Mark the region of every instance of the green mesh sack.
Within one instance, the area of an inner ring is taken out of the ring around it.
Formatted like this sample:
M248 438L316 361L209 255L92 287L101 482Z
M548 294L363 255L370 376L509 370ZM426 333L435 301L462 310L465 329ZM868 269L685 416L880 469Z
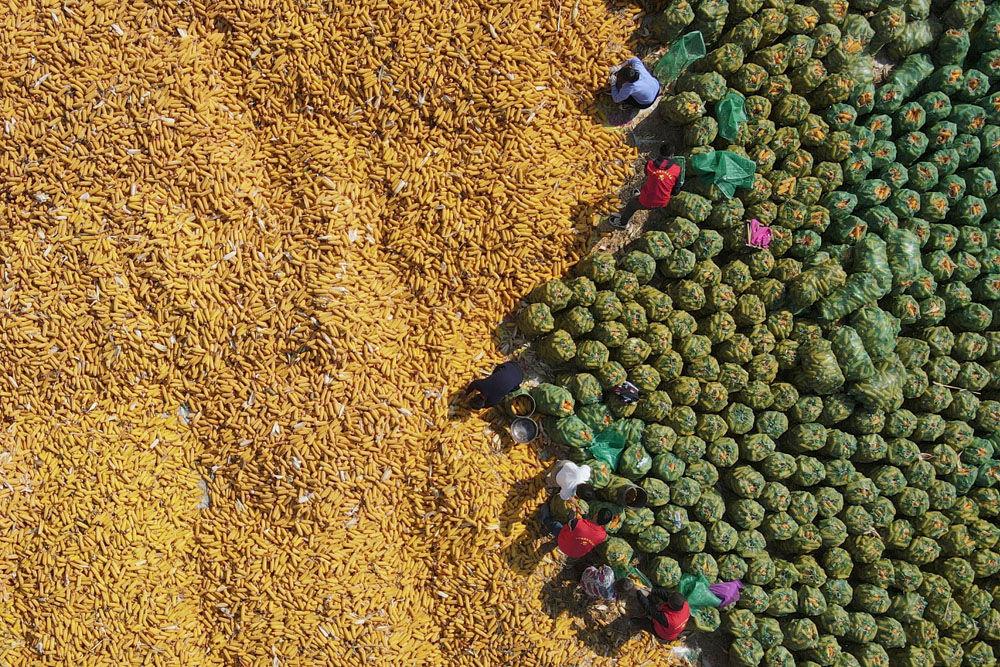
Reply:
M875 368L865 348L861 338L852 327L840 327L832 334L831 343L832 350L841 369L844 377L847 381L857 381L866 379L875 374Z
M890 301L888 312L892 315L900 320L902 327L916 323L921 317L921 305L914 297L907 295L898 295Z
M722 437L709 444L706 451L706 458L714 465L722 468L734 466L739 459L739 447L734 439L726 437Z
M670 238L666 232L660 231L646 231L637 242L637 248L655 260L659 260L664 259L670 256L674 249Z
M605 290L596 292L595 299L590 309L596 321L607 321L614 320L621 316L623 309L623 304L614 291Z
M769 596L769 605L767 611L768 615L778 617L784 616L795 613L797 609L797 595L794 589L786 587L779 587L771 590Z
M659 421L663 419L665 411L670 408L669 399L664 392L653 392L661 381L658 372L651 366L642 364L631 368L628 372L628 379L642 391L646 394L640 401L636 408L642 408L643 412L651 417L646 421ZM644 419L643 415L637 416Z
M853 563L848 552L844 549L836 547L828 550L823 554L823 565L828 575L833 578L840 579L848 579L853 569Z
M543 414L558 417L566 417L574 414L575 402L574 397L568 389L552 384L542 383L528 390L538 411Z
M797 533L799 526L787 512L779 512L768 515L765 519L762 525L762 532L768 540L787 540L792 538Z
M759 642L752 638L737 638L731 644L729 650L729 655L736 665L751 666L755 666L760 664L764 657L764 651Z
M594 441L593 431L581 420L573 415L556 420L553 428L545 429L548 436L557 444L577 448L584 448Z
M788 509L791 501L791 494L787 487L779 482L769 480L758 500L771 512L782 512Z
M888 611L890 604L890 598L889 593L885 589L871 584L863 583L854 587L854 594L852 606L860 611L866 612L875 615L881 615Z
M615 360L627 369L633 368L643 363L648 357L651 351L650 345L645 341L639 338L632 337L627 339L615 352ZM579 364L579 357L587 343L594 343L593 350L586 351L594 356L588 358L587 366L600 368L607 360L608 353L607 348L597 341L584 341L580 344L577 355Z
M774 452L766 457L759 466L760 470L768 481L772 482L787 479L793 475L795 471L795 459L791 455L781 452Z
M748 638L754 636L757 629L757 618L752 611L744 609L734 609L726 614L723 620L723 628L732 636L738 638Z
M616 267L616 259L612 253L602 251L598 251L591 254L582 260L576 267L575 271L577 275L588 278L599 285L609 282L613 278Z
M849 623L845 637L847 640L858 643L872 642L877 635L877 625L874 618L868 613L864 612L848 612L849 618Z
M960 643L968 642L975 637L978 629L974 620L970 618L966 615L962 614L957 622L948 629L948 635Z
M666 588L674 588L679 584L681 576L681 569L679 564L675 559L665 556L661 556L654 559L651 564L649 570L652 581L658 586Z
M606 406L602 404L582 406L576 410L576 415L596 433L600 433L611 425L613 420Z
M613 566L628 566L634 555L634 551L631 545L623 539L615 537L610 537L598 547L602 555L608 564Z
M634 275L639 284L643 284L648 282L654 274L656 269L656 259L653 257L639 250L633 250L624 255L620 262L621 269Z
M824 465L820 460L809 456L800 455L796 457L796 469L790 480L795 484L802 487L809 488L818 484L825 478L826 472Z
M684 248L675 248L668 258L661 260L658 264L659 271L668 277L679 278L686 276L692 271L697 261L695 255L691 251Z
M757 528L762 522L766 512L762 506L754 500L746 499L740 499L729 504L727 511L727 515L735 526L745 530L752 530Z
M572 376L565 386L571 393L576 405L581 406L591 405L601 401L603 390L597 379L592 375L585 373L580 373ZM548 412L545 414L553 414Z
M635 542L635 546L640 552L648 554L656 554L667 548L670 542L670 534L663 528L659 526L653 525L640 532L636 537Z
M624 257L621 263L622 268L616 272L612 279L610 287L624 304L633 300L639 289L639 281L637 275L625 267Z
M640 336L645 332L648 327L648 321L645 309L640 305L634 301L625 301L623 304L623 311L619 321L624 324L629 333L636 336ZM574 333L573 329L567 327L563 327L572 334L577 335L581 335L586 332L582 331L578 334Z
M571 290L561 280L553 279L538 286L529 294L527 300L531 303L543 303L553 312L559 311L568 305L573 295Z
M846 637L851 630L852 625L851 620L851 615L840 605L831 603L825 611L820 614L816 621L820 629L825 633L838 637Z
M555 365L567 363L575 357L577 352L577 348L571 335L567 331L557 330L542 338L538 348L540 357L548 363Z
M793 618L784 626L784 638L783 645L787 648L793 651L803 651L815 648L819 638L819 634L816 625L811 619L805 618Z
M829 341L819 339L817 340L809 341L799 347L798 354L803 382L819 394L831 394L844 384L845 379Z
M597 289L594 283L591 279L584 276L565 280L565 284L570 288L572 294L569 305L582 306L590 306L594 301L596 297Z
M792 491L788 512L801 526L812 522L818 514L818 506L814 496L810 492L803 490Z
M844 504L844 500L842 494L833 487L821 487L816 490L814 494L817 504L817 515L822 518L828 518L833 517L842 511ZM826 465L824 463L824 480L827 473Z
M591 332L592 337L603 344L608 348L614 348L619 347L628 339L629 333L624 324L616 321L606 321L597 323Z
M689 517L686 509L675 505L667 505L655 512L655 520L656 524L662 526L669 532L673 534L683 531L689 523Z
M789 425L787 416L782 412L772 410L768 410L758 415L756 422L756 428L760 435L766 436L771 439L779 438L783 433L787 431ZM779 407L779 406L772 404L772 407ZM782 408L787 410L787 407Z
M677 440L677 435L675 431L668 426L660 424L647 424L642 435L642 445L648 452L654 456L671 451Z
M649 471L652 466L652 459L649 454L641 445L636 444L628 447L623 451L619 460L617 471L620 475L632 480L639 480Z
M619 386L627 380L627 372L623 366L617 362L607 362L596 369L595 375L605 390Z
M549 307L544 303L534 303L529 305L518 314L517 321L517 326L527 337L532 338L551 332L555 327L553 318Z

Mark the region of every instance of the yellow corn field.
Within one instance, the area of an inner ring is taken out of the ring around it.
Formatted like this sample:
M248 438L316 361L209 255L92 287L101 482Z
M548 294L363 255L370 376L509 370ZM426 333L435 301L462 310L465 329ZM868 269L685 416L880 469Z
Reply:
M610 65L624 59L636 9L610 9L603 0L448 1L12 1L0 14L0 376L0 665L537 665L662 664L663 650L640 638L613 652L589 641L576 613L546 611L545 585L561 564L540 553L531 516L541 498L543 464L532 446L503 447L480 418L455 418L448 407L458 387L502 358L495 338L500 322L532 286L565 270L581 250L593 216L630 172L634 151L597 124L590 109Z

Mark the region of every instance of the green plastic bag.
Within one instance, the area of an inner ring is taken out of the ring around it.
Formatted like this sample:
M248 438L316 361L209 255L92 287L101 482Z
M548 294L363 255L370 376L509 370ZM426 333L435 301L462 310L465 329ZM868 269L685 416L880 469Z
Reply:
M686 573L682 575L678 589L681 594L686 598L691 609L692 613L703 607L711 607L718 608L722 601L710 591L708 580L702 575L695 575Z
M745 110L745 98L738 93L731 92L715 105L715 112L719 127L718 135L733 142L737 136L741 124L747 121L747 116Z
M694 31L683 36L672 45L669 49L654 65L653 72L662 84L668 84L677 78L684 69L697 60L705 56L707 52L702 34L698 31Z
M612 469L617 469L618 463L622 452L625 448L625 439L622 433L616 429L607 429L595 436L593 444L589 446L588 450L595 459L606 462Z
M713 151L692 156L690 160L691 173L703 175L716 186L728 198L732 198L737 187L748 188L753 186L756 164L749 159L729 151Z

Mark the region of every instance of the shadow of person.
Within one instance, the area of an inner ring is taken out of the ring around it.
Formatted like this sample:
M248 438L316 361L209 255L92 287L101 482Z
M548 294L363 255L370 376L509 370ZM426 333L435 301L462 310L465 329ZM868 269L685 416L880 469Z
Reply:
M503 555L510 568L525 576L530 576L544 557L555 550L555 541L538 522L538 512L542 503L547 502L547 498L542 499L541 504L538 499L543 488L546 471L542 471L533 477L519 480L512 485L501 507L499 519L501 532L508 535L516 529L521 531L517 538L504 549Z
M565 567L544 585L539 593L543 611L554 621L566 613L574 619L575 630L578 640L599 656L610 658L616 657L624 645L641 633L641 629L630 621L630 596L619 593L616 601L598 600L587 597L578 586L582 563L568 562ZM638 615L633 608L632 615Z

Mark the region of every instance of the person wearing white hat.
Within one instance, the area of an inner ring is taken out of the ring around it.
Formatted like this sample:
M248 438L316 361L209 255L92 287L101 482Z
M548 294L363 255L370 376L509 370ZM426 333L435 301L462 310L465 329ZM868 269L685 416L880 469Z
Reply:
M571 499L580 492L581 497L589 495L590 487L588 483L591 477L591 468L587 465L578 465L568 460L559 460L548 474L545 485L550 488L558 488L560 498L566 501Z

